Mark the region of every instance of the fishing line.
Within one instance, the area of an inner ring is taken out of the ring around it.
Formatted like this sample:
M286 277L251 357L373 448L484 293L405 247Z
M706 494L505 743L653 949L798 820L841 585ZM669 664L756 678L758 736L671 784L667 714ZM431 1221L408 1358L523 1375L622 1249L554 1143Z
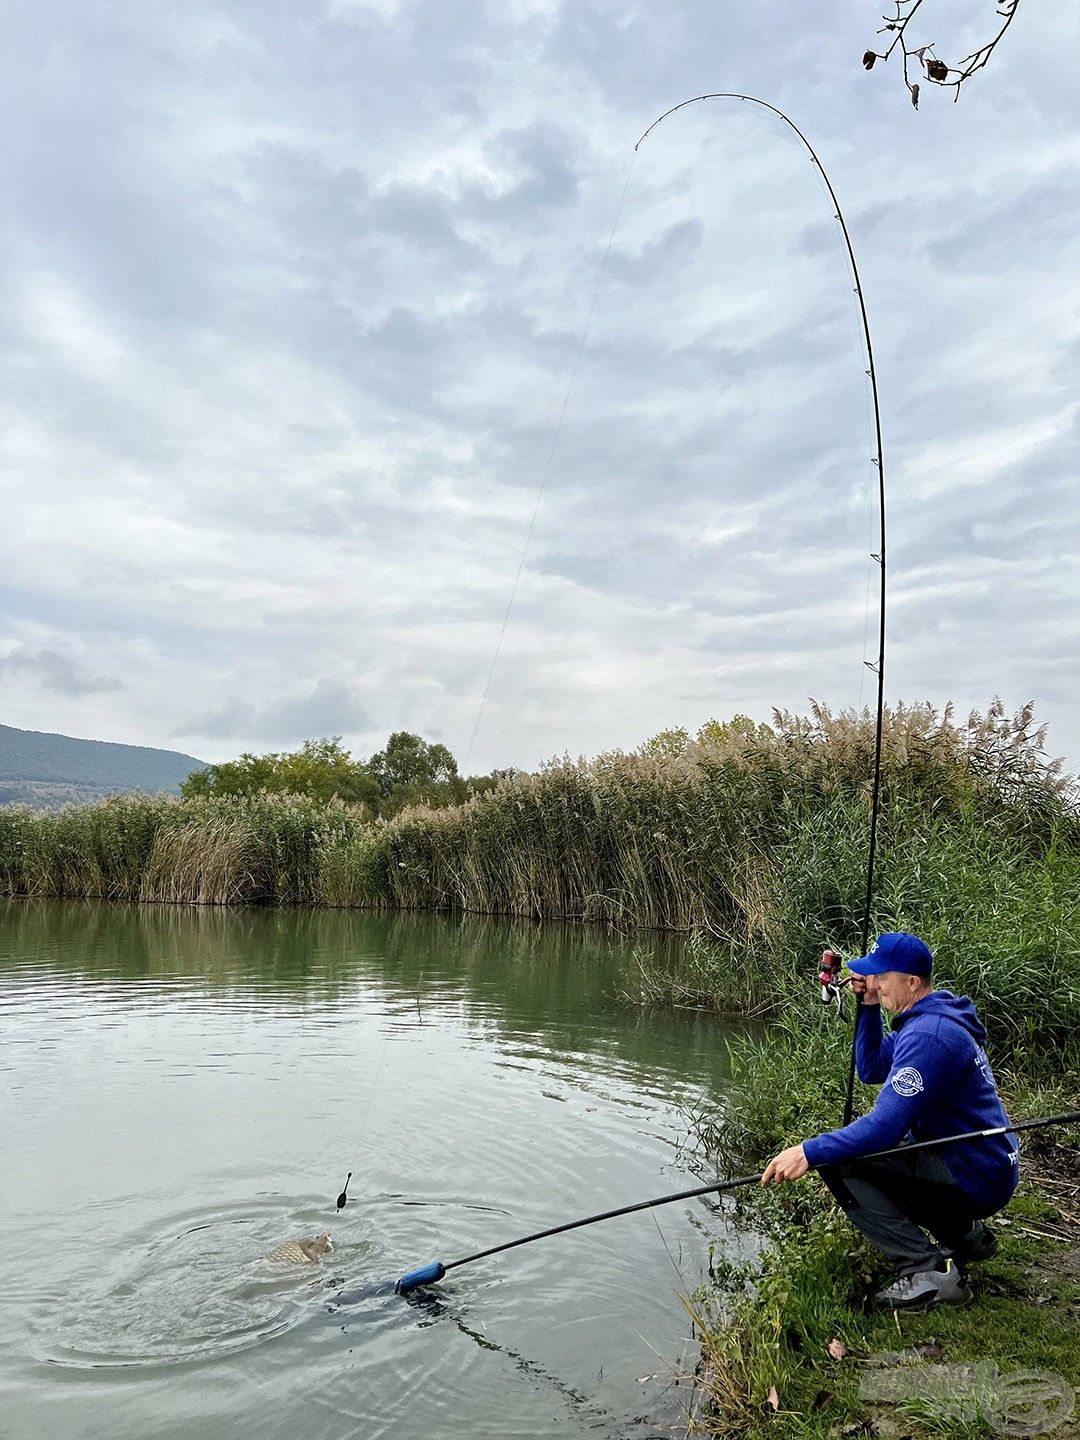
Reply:
M495 1353L512 1362L514 1367L538 1388L551 1388L560 1396L575 1419L589 1424L590 1429L596 1429L599 1422L604 1421L617 1425L616 1419L607 1408L558 1376L544 1366L511 1347L496 1341L469 1326L458 1316L451 1316L458 1330L483 1350Z
M861 930L861 954L868 953L878 833L884 698L886 619L886 518L883 440L877 375L867 308L851 237L832 183L810 141L785 112L768 102L739 92L710 92L681 102L663 113L644 132L635 146L635 153L647 138L665 119L687 107L708 100L736 100L758 106L774 114L788 126L802 142L825 186L844 240L859 309L874 415L876 454L871 462L877 467L880 529L879 551L871 557L878 564L880 573L878 647L876 663L864 660L864 664L877 678L877 695L874 751L864 905ZM858 1022L858 1009L856 1005L853 1025L843 1124L848 1124L852 1118L855 1074L855 1034Z
M850 234L834 189L818 155L804 133L787 114L767 101L737 92L711 92L683 101L663 113L644 131L634 147L634 156L654 129L666 119L689 106L708 100L735 100L757 106L777 116L800 139L825 187L844 241L858 305L873 410L876 454L871 462L877 469L880 530L879 551L871 557L879 566L879 616L877 661L863 663L878 677L873 768L870 804L870 825L861 934L861 953L868 951L873 900L880 803L885 664L886 615L886 521L883 441L878 384L867 307ZM633 172L634 159L632 155L602 260L530 519L489 671L485 682L462 767L467 771L513 607L579 369ZM856 1006L843 1123L850 1122L853 1106L855 1067L854 1031L859 1017ZM347 1201L344 1188L338 1198L338 1209Z
M384 1031L380 1041L377 1061L365 1103L362 1108L360 1121L354 1135L353 1149L357 1146L364 1128L367 1124L390 1037L389 1031ZM353 1174L351 1170L347 1174L345 1183L335 1202L337 1211L343 1210L348 1202L348 1186ZM337 1139L341 1140L341 1133Z
M529 522L498 638L461 769L466 774L521 579L543 497L549 480L569 402L576 380L611 251L622 213L634 166L633 155L627 168L626 177L600 267L555 428L539 488Z
M868 483L865 489L865 513L867 517L867 557L863 603L863 652L858 670L858 696L854 709L863 714L863 694L868 672L884 671L884 572L881 576L881 628L878 666L866 657L870 635L870 592L874 577L874 564L880 563L883 570L886 539L884 532L884 487L881 491L881 561L874 550L874 469L885 475L881 445L880 411L877 404L877 382L867 316L851 243L838 202L833 216L842 240L850 253L855 286L852 290L852 313L858 333L857 344L866 344L868 366L864 373L868 383L863 386ZM867 953L873 904L873 853L867 856L868 872L860 953ZM847 1085L844 1100L844 1125L851 1121L855 1074L855 1034L852 1030ZM830 202L836 201L821 164L816 162L815 167ZM877 726L880 727L885 677L881 677L877 697ZM881 733L877 731L874 764L880 769ZM877 455L873 454L874 438L871 402L877 419ZM871 828L876 831L878 818L876 813L871 818ZM858 999L856 999L854 1025L858 1026ZM840 1013L840 998L836 1009Z
M866 441L865 446L865 481L866 549L865 582L863 601L863 631L858 693L856 710L862 712L864 688L866 681L873 570L876 563L873 552L874 493L875 485L874 442L870 378L868 369L864 374L865 383L861 388ZM863 348L864 340L860 308L857 295L853 289L850 313L855 327L855 342L857 350ZM845 237L838 216L833 214L837 237L843 246ZM826 200L831 198L819 175L818 180Z
M864 621L863 666L877 676L874 754L870 804L870 830L867 855L865 893L861 929L861 954L868 950L872 911L879 816L885 668L886 611L886 517L883 442L877 375L867 308L852 241L837 195L818 155L803 132L787 114L767 101L737 92L710 92L684 101L664 112L647 128L634 146L634 156L654 129L676 112L706 100L736 100L764 108L782 120L803 145L826 191L844 243L854 285L874 421L875 454L870 465L876 467L880 535L878 551L869 558L879 566L879 614L877 662L865 659L867 625ZM633 172L632 156L606 247L540 485L494 653L470 737L463 768L467 770L501 650L567 410ZM855 1068L855 1050L853 1030L843 1123L849 1123L853 1107ZM863 675L860 669L859 703L861 708Z
M462 1307L453 1307L447 1298L420 1289L404 1293L405 1302L425 1316L420 1322L423 1326L447 1319L467 1338L483 1350L496 1354L509 1361L537 1390L551 1388L576 1418L595 1430L601 1421L617 1427L616 1417L599 1401L592 1398L519 1350L493 1339L490 1335L467 1324L461 1313ZM327 1312L343 1323L340 1327L343 1333L348 1333L350 1321L349 1310L353 1307L394 1293L394 1284L383 1282L370 1284L339 1293L324 1302Z

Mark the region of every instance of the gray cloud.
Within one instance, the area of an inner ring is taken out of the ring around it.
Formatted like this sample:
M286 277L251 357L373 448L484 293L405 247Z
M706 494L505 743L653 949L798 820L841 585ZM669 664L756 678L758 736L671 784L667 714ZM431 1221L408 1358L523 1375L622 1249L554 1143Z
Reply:
M435 255L457 267L474 267L484 258L480 247L465 240L454 222L454 206L447 198L418 185L391 185L376 198L371 208L370 223L387 235L415 248L421 256Z
M1040 702L1055 743L1080 765L1080 726L1062 673L1077 647L1076 359L1076 98L1057 57L1076 33L1069 13L1027 12L957 106L931 93L915 114L893 73L857 65L874 26L862 0L821 7L555 3L316 4L302 18L280 1L206 0L182 18L63 5L61 25L12 18L0 67L7 230L0 265L0 346L10 418L2 436L5 718L16 724L156 744L175 736L212 758L337 732L363 754L401 725L466 746L542 481L545 489L472 763L479 767L602 748L713 714L859 699L875 515L861 343L843 248L816 174L779 120L738 102L712 101L671 116L631 158L647 123L681 97L731 87L784 105L819 148L852 225L881 371L890 494L891 695L984 704L992 693ZM553 440L588 316L588 334L550 465ZM629 172L603 285L596 283Z
M698 218L676 222L671 225L658 237L645 243L635 254L613 246L608 265L613 278L637 284L661 276L672 267L690 259L701 246L704 232L702 223Z
M262 740L296 744L306 739L366 730L370 724L370 716L351 688L328 678L318 680L312 689L260 705L233 695L205 714L192 717L173 732L174 736L197 735L220 740L235 740L249 735Z
M91 674L70 657L52 649L29 650L17 645L12 651L0 657L0 673L11 679L27 678L44 689L63 696L76 697L115 692L124 689L122 683L113 677Z
M181 724L171 733L177 738L197 734L213 740L231 740L238 737L257 733L258 729L256 706L236 697L231 697L222 704Z
M577 172L576 137L548 118L523 127L505 130L496 135L488 148L491 167L499 176L499 180L465 186L459 200L464 213L502 222L517 216L529 224L536 224L551 209L560 209L573 205L579 197L579 180Z

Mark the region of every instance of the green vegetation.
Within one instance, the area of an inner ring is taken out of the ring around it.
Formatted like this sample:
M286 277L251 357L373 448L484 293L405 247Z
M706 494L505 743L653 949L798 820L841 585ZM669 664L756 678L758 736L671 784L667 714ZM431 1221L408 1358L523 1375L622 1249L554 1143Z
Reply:
M674 730L630 753L613 752L590 762L556 761L538 772L485 781L464 803L398 806L404 790L464 786L446 749L401 733L365 765L354 763L336 741L311 742L294 756L249 757L191 778L184 800L130 796L43 816L16 809L0 812L0 893L222 904L264 903L458 911L591 921L696 934L687 965L670 973L643 967L642 998L689 1000L738 1013L776 1014L805 989L807 970L825 942L849 953L859 944L873 736L872 717L815 708L809 719L780 714L770 727L743 720L705 726L695 738ZM894 708L887 716L875 929L908 928L924 935L959 988L978 994L993 1040L1036 1069L1080 1030L1080 828L1072 786L1043 755L1043 738L1028 709L1011 719L998 706L961 724L927 706ZM387 814L376 817L357 791L374 781ZM302 779L310 795L290 793Z
M339 737L306 741L299 751L258 755L246 752L234 761L211 765L188 776L179 791L185 800L212 797L256 797L260 795L294 795L325 804L333 799L376 807L381 796L380 786L368 766L352 760L350 753L342 747Z
M774 1018L764 1040L744 1039L731 1049L736 1084L721 1116L704 1125L722 1173L753 1166L785 1145L834 1126L843 1106L848 1034L816 999L816 960L825 943L849 954L859 946L873 747L873 716L814 707L809 718L777 713L771 726L737 719L659 735L635 752L552 762L538 772L464 782L446 749L400 732L366 764L354 762L336 741L311 742L295 756L246 757L190 780L183 799L124 797L51 815L0 811L1 893L226 904L256 903L453 911L595 921L625 928L682 931L690 936L683 963L664 967L642 949L640 998ZM1029 706L1012 718L998 704L962 723L928 706L894 707L885 718L881 828L873 929L910 929L926 937L937 957L939 984L974 995L1015 1117L1075 1106L1080 1063L1080 821L1075 786L1047 756ZM840 1338L851 1356L898 1345L894 1321L862 1313L870 1257L812 1179L735 1200L767 1243L755 1270L717 1275L724 1301L722 1324L701 1313L711 1378L715 1434L832 1434L857 1408L855 1369L826 1355L827 1341ZM1063 1349L1060 1324L1028 1302L1024 1243L1010 1232L1001 1257L985 1268L984 1299L975 1310L902 1321L905 1337L944 1336L950 1359L990 1356L1019 1368L1039 1351L1043 1365L1078 1383L1076 1351ZM1077 1304L1074 1278L1056 1277L1063 1304ZM1040 1206L1037 1193L1024 1193L1013 1207Z
M432 802L432 793L448 802L461 802L471 793L459 776L457 764L447 747L441 744L432 744L409 732L394 732L389 738L384 750L373 755L367 764L376 783L383 803L382 814L388 813L387 807L391 805L393 814L411 804Z
M763 1240L759 1258L739 1267L714 1259L712 1284L690 1302L702 1339L707 1403L693 1432L719 1436L824 1437L844 1434L951 1435L990 1436L996 1432L983 1414L963 1423L938 1407L913 1405L884 1419L860 1400L859 1387L867 1357L931 1343L934 1364L993 1363L1004 1374L1024 1369L1054 1372L1080 1390L1080 1347L1076 1342L1076 1316L1080 1315L1079 1214L1059 1213L1070 1187L1041 1188L1038 1176L1056 1174L1076 1181L1080 1152L1075 1131L1035 1131L1024 1138L1023 1184L1003 1216L993 1221L1002 1243L999 1255L969 1273L976 1304L899 1317L866 1310L866 1296L889 1276L813 1175L785 1186L735 1192L725 1208ZM721 1115L697 1117L702 1139L720 1174L745 1173L787 1145L836 1126L843 1107L850 1031L826 1010L795 1002L764 1038L744 1036L730 1043L734 1080ZM993 1048L999 1082L1014 1119L1057 1113L1080 1106L1080 1058L1075 1044L1058 1055L1041 1082L1001 1046ZM988 974L976 996L980 1007L1002 1003ZM860 1087L859 1104L868 1109L872 1095Z
M419 735L403 731L392 733L384 749L366 761L354 760L337 737L307 740L299 751L263 754L243 753L237 760L209 766L190 774L180 789L184 799L281 795L305 798L323 806L333 800L360 807L365 818L389 818L409 806L423 804L433 809L461 803L473 795L493 789L495 777L460 778L455 759L443 744L425 742Z
M931 1342L935 1363L1053 1372L1080 1390L1076 1319L1080 1312L1080 1212L1068 1198L1080 1167L1076 1130L1036 1132L1024 1138L1024 1183L1000 1223L1000 1255L971 1273L977 1304L899 1318L866 1310L866 1297L889 1276L812 1175L795 1185L737 1192L726 1205L763 1243L758 1260L739 1268L716 1262L713 1285L691 1302L702 1339L707 1403L694 1432L719 1436L994 1435L990 1416L926 1402L874 1410L858 1393L867 1358ZM924 935L935 949L937 984L973 995L991 1033L988 1046L1010 1114L1018 1120L1080 1108L1080 861L1074 789L1045 758L1028 710L1009 721L998 706L954 735L953 765L940 747L931 765L923 736L896 773L897 715L890 716L889 780L874 929L907 928ZM664 975L643 964L643 996L745 1011L762 1007L776 1018L763 1035L743 1035L728 1044L733 1078L720 1113L694 1117L718 1175L754 1171L780 1149L837 1126L844 1102L851 1028L814 1001L813 962L823 942L855 947L860 863L853 812L838 785L822 804L822 815L852 822L800 824L773 858L783 879L772 921L759 928L756 948L692 943L687 965ZM874 1093L859 1086L858 1108L869 1108ZM1039 1179L1057 1174L1060 1183L1044 1190Z
M997 1259L972 1271L975 1304L897 1318L865 1311L863 1295L883 1278L864 1242L855 1239L841 1212L822 1206L800 1220L775 1219L761 1261L721 1277L720 1298L699 1296L694 1311L702 1335L708 1405L691 1432L718 1436L787 1437L890 1434L917 1437L939 1434L987 1437L1000 1432L983 1416L971 1416L967 1430L939 1407L910 1405L896 1417L904 1424L893 1430L860 1398L859 1387L869 1357L929 1346L929 1357L940 1363L993 1365L1003 1375L1027 1369L1054 1373L1080 1389L1080 1360L1073 1327L1080 1304L1080 1283L1066 1268L1046 1274L1046 1249L1065 1255L1060 1243L1029 1227L1057 1220L1057 1211L1030 1184L1012 1202L1001 1226L1002 1248ZM1064 1438L1078 1433L1071 1429L1056 1432Z

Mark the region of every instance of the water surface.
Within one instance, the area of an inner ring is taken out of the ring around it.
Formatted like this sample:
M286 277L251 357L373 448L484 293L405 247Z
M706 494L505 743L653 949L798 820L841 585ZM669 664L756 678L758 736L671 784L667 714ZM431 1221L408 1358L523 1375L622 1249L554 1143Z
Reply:
M686 1113L722 1094L724 1051L718 1022L698 1012L642 1012L620 997L634 982L630 945L588 931L474 920L329 912L239 912L0 901L0 1144L5 1161L0 1232L0 1433L8 1440L36 1437L264 1437L268 1440L336 1440L340 1437L641 1437L670 1433L686 1400L670 1376L696 1359L681 1296L700 1282L712 1239L736 1248L712 1202L693 1201L635 1215L460 1268L410 1304L387 1289L402 1271L711 1177L687 1140ZM281 1240L330 1230L334 1248L317 1267L272 1266L262 1257ZM349 1205L340 1213L333 1203L350 1169ZM345 1309L332 1305L342 1288L358 1295Z

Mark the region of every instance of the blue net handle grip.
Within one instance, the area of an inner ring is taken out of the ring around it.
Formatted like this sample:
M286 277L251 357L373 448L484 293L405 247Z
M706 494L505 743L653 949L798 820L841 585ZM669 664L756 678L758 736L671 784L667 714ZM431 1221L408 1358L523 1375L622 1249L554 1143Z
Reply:
M397 1294L406 1294L425 1285L437 1283L444 1278L446 1271L442 1262L436 1261L425 1266L409 1272L398 1279L394 1287Z

